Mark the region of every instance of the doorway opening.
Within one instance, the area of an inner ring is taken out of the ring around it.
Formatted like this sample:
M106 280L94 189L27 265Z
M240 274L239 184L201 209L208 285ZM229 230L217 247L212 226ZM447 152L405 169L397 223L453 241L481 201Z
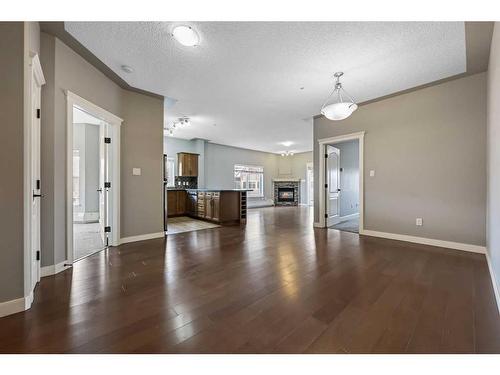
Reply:
M357 139L326 145L326 150L325 165L327 181L327 201L326 199L327 225L329 228L356 233L359 233L359 142Z
M73 110L73 132L72 161L73 167L72 182L73 226L73 240L74 262L104 249L109 245L108 233L106 229L109 225L108 219L109 197L111 193L106 184L109 179L109 155L108 144L104 142L109 130L109 124L74 105Z
M119 195L120 191L119 176L119 139L121 119L68 91L68 103L67 107L68 119L68 156L67 171L68 175L67 188L68 195L67 206L67 243L68 251L67 255L68 263L72 263L104 250L111 246L117 246L119 241Z
M319 151L322 162L320 163L319 186L319 204L320 226L348 232L363 233L363 148L364 132L347 135L319 140Z

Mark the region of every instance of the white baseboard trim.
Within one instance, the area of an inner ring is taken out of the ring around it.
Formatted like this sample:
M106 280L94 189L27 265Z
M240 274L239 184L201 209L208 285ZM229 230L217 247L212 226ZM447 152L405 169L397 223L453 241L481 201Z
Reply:
M498 287L497 281L494 273L489 254L490 253L486 252L486 257L490 275L491 281L493 285L494 292L498 311L500 316L500 291Z
M486 247L476 245L461 243L426 238L407 235L398 234L382 232L370 230L362 230L359 234L370 236L383 238L403 241L427 245L447 248L471 252L483 254L486 254Z
M313 227L318 228L325 228L318 222L314 222L313 225Z
M66 260L57 264L41 267L41 277L44 277L54 275L60 273L70 267L68 266L64 266L69 262Z
M30 308L33 301L33 291L31 291L29 295L25 297L20 298L13 300L7 301L0 303L0 317L2 317L20 312L24 311Z
M162 230L162 232L153 233L141 235L126 237L120 239L120 244L124 244L127 243L140 241L152 239L161 238L165 236L165 234Z

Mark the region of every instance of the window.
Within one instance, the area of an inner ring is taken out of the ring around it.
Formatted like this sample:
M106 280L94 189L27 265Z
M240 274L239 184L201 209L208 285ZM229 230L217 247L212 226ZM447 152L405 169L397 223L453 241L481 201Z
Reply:
M174 158L168 157L166 161L166 173L167 187L174 187L175 185L175 162Z
M80 157L79 150L75 149L73 151L73 202L73 206L80 206Z
M235 187L241 189L249 189L252 190L248 192L248 197L264 197L264 172L263 167L258 166L234 165L234 171Z

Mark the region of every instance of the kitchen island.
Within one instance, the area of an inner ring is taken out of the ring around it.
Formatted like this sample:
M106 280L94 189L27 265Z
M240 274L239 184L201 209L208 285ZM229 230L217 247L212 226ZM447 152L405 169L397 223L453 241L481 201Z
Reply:
M167 188L165 185L165 193L166 197L165 202L165 223L168 217L183 216L188 216L217 223L222 225L233 224L245 224L247 215L247 190L243 189L191 189Z

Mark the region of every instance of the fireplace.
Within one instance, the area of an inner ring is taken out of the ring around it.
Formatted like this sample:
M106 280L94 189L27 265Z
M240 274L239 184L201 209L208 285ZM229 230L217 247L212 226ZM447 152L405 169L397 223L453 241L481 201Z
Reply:
M274 202L276 206L297 206L299 202L300 183L300 179L273 179L274 193Z
M294 188L282 187L278 187L278 202L294 202Z

